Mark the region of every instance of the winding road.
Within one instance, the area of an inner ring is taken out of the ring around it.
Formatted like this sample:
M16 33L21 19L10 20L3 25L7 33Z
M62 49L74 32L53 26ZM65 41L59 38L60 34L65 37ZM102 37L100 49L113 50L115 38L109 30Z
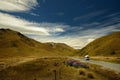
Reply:
M104 68L111 69L109 70L114 70L116 72L120 73L120 64L112 63L103 61L99 61L91 60L87 61L83 59L72 57L68 57L74 59L75 60L79 60L77 61L84 62L94 64L102 66ZM10 66L15 66L19 64L31 61L37 59L35 58L28 58L24 59L20 61L14 63L6 66L0 69L1 70L5 69ZM3 66L4 66L4 65L3 64Z
M110 69L116 71L114 72L119 72L120 74L120 64L112 63L103 61L99 61L91 60L87 61L83 59L76 58L72 58L72 59L79 60L79 61L93 64L99 65L103 67L104 68Z

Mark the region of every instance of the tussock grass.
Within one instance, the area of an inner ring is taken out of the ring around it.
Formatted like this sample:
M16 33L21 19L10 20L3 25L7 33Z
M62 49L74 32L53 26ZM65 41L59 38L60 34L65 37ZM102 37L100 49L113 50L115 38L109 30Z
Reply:
M101 76L100 77L102 78L100 79L109 80L120 80L120 73L117 73L108 69L106 69L102 67L97 65L90 64L86 63L90 66L92 66L88 69L90 69L91 72L92 70L92 74L93 72L95 77ZM98 75L95 74L100 74ZM107 79L104 79L105 78Z
M84 70L79 70L79 75L81 75L85 76L86 74Z
M76 50L69 46L63 43L55 43L51 42L47 43L43 43L39 42L27 37L20 33L9 29L0 29L0 58L13 57L17 57L22 56L20 57L36 56L42 57L43 56L66 56L74 54L76 51Z
M58 57L44 57L46 58L41 58L37 59L27 62L13 66L11 66L1 71L0 72L0 80L55 80L55 76L56 74L56 79L59 80L118 80L119 76L117 74L115 77L115 73L107 71L109 70L107 70L102 69L100 66L89 64L85 64L87 65L91 68L80 68L80 67L78 68L70 66L65 64L66 60L68 60L68 58ZM109 72L109 74L107 73Z
M120 32L114 32L110 34L99 38L90 43L86 46L77 52L77 54L78 52L80 56L84 56L84 55L88 54L92 56L114 56L115 57L120 56Z
M88 78L93 79L95 78L93 74L94 73L88 73L87 76Z

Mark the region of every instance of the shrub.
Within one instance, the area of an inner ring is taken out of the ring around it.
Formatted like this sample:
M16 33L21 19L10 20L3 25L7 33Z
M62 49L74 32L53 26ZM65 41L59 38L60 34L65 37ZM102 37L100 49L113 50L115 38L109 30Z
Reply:
M76 67L79 68L77 67L89 68L88 66L83 63L80 62L75 60L69 60L65 63L70 66Z
M92 73L89 73L87 74L88 78L93 79L94 79L94 77Z
M79 75L84 75L85 77L85 72L80 70L79 73Z

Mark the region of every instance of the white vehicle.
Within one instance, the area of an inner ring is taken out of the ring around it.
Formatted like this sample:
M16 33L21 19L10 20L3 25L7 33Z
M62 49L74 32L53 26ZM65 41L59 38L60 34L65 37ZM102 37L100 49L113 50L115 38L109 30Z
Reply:
M83 58L86 60L90 60L90 59L89 55L87 55Z

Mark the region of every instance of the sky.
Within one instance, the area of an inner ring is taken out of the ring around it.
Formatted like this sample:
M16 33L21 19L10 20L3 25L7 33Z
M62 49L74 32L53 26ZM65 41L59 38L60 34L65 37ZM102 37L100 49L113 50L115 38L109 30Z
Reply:
M43 43L46 42L65 43L71 46L71 47L80 49L84 47L92 41L102 36L109 34L113 32L120 31L120 0L0 0L0 28L8 28L13 30L18 31L27 36Z

